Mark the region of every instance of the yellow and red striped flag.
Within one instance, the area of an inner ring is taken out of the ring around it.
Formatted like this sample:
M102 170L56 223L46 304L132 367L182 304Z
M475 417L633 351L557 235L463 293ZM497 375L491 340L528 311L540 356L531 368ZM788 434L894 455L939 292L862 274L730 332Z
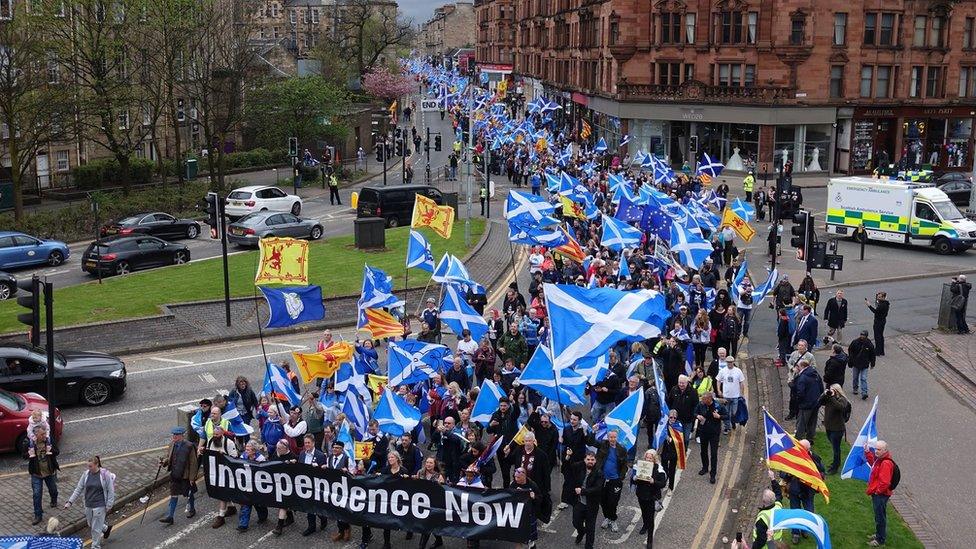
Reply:
M684 439L683 432L669 424L668 429L675 447L677 458L677 468L683 470L686 466L686 447Z
M578 263L582 264L586 256L580 245L564 227L560 226L559 228L565 235L568 239L567 243L557 247L553 251L560 254L565 257Z
M385 310L369 308L364 310L367 321L367 325L361 329L370 332L373 339L377 339L403 336L404 330L403 326L392 314Z
M797 440L783 429L764 408L765 438L767 468L792 475L801 482L821 493L828 504L829 502L829 490L824 480L810 454Z
M587 121L583 120L581 126L580 137L583 139L587 139L591 136L592 132L592 128Z

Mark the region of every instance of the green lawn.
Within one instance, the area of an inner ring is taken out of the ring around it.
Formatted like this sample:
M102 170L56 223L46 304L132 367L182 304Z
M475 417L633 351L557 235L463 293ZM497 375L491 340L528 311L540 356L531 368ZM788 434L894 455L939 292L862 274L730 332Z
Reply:
M868 536L874 533L874 518L870 497L865 493L866 483L852 479L843 480L837 475L827 475L827 482L830 493L830 504L826 504L821 495L815 495L815 510L827 521L833 547L838 549L866 547ZM924 548L889 502L888 513L887 547L898 548ZM825 467L829 466L832 456L832 450L825 434L821 432L817 434L814 449L824 462ZM816 543L810 538L806 538L796 547L807 548L816 548ZM847 442L842 442L841 461L846 458L849 448ZM788 507L788 502L784 501L784 505Z
M223 298L222 263L218 258L188 264L138 272L122 277L105 278L100 286L96 281L55 290L55 314L57 327L158 314L160 305ZM394 288L404 288L405 257L409 227L386 230L386 250L366 252L354 248L353 235L313 242L310 248L309 283L321 285L325 297L354 294L361 290L363 263L383 269L394 278ZM258 251L249 251L228 257L231 296L253 296ZM463 223L457 222L450 241L422 228L430 243L437 261L446 251L462 258L465 252ZM26 327L17 322L15 315L23 310L12 300L0 303L0 333L25 331ZM424 285L430 278L426 271L411 268L407 286ZM484 220L474 218L471 223L472 243L477 243L484 230Z

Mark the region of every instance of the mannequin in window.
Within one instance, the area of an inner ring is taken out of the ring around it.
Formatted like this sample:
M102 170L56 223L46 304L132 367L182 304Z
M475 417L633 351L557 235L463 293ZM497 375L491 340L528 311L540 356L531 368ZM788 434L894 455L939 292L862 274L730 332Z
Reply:
M811 153L811 159L806 168L806 171L823 171L819 161L819 157L820 153L818 147L814 147Z
M739 155L740 149L739 147L733 147L733 153L730 157L725 164L725 168L732 171L745 171L745 168L742 157Z

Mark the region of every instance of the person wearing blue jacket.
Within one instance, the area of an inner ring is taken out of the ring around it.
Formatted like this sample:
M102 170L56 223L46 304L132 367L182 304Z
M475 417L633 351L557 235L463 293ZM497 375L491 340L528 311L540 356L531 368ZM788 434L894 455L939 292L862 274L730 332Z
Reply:
M796 423L796 439L802 439L813 440L816 431L817 413L819 406L819 399L824 391L824 384L819 372L806 361L802 360L797 363L798 373L791 382L796 394L797 407L798 411Z
M818 322L816 318L812 313L812 308L808 305L803 305L800 316L796 319L796 327L791 340L794 347L801 340L806 341L811 347L816 344L818 336Z

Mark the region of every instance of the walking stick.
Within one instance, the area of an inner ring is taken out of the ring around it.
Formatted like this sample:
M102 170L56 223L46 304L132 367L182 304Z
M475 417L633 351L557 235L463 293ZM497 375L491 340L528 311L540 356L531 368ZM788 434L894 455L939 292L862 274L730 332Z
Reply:
M147 493L144 510L140 522L140 527L143 523L147 513L150 501L157 485L158 478L160 474L162 466L162 460L160 460L155 477L150 489Z

